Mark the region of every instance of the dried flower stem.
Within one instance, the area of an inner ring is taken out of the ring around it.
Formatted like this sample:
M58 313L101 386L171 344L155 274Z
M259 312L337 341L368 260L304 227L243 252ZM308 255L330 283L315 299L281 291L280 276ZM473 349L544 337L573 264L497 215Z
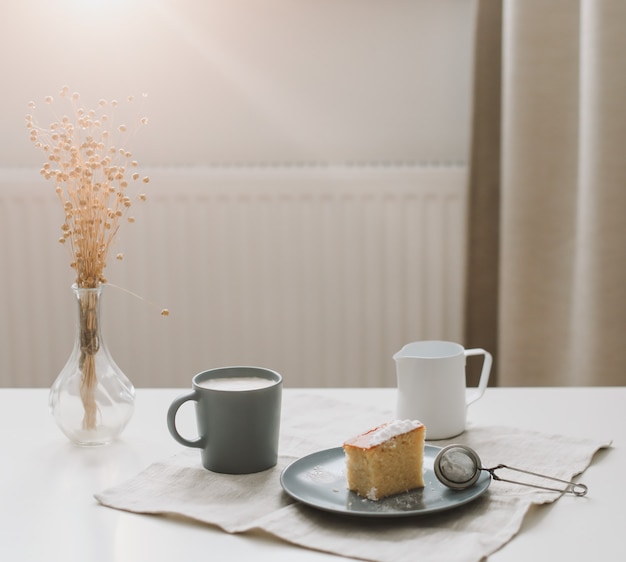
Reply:
M98 313L98 293L89 291L79 294L79 323L80 353L79 367L82 374L80 395L84 408L83 429L91 430L96 428L97 422L97 407L95 397L97 382L95 358L100 346L99 338Z

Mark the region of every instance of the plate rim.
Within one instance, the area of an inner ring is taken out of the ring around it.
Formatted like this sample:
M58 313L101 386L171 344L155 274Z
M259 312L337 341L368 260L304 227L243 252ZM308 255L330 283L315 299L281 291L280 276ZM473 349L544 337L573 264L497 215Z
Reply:
M404 517L423 516L453 509L474 501L488 490L492 480L489 473L483 472L474 486L476 488L475 493L447 504L424 509L404 510L393 510L382 512L377 511L351 510L344 506L332 506L307 499L292 489L286 483L286 476L290 475L297 465L305 463L313 458L324 454L328 456L344 454L343 448L339 446L316 451L303 456L293 461L282 470L280 476L280 484L286 494L296 501L322 511L343 515L374 518ZM425 444L425 456L427 452L433 459L442 447ZM358 499L369 501L348 490L346 482L346 489L349 494L354 494ZM435 478L434 471L429 468Z

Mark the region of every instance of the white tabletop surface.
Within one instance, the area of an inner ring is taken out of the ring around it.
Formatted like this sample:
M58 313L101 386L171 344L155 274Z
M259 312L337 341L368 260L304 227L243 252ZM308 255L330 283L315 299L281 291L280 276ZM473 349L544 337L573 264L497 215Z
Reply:
M132 514L100 506L92 495L129 478L151 464L181 450L168 433L164 416L170 401L184 390L178 389L138 389L135 414L119 441L105 447L81 448L71 445L54 424L47 407L47 389L0 389L0 560L15 562L120 561L227 560L282 561L336 561L342 558L299 548L263 535L231 535L205 525L163 517ZM484 397L469 408L468 418L473 423L514 426L548 432L613 440L613 448L598 453L580 481L588 485L589 495L583 498L564 496L552 505L532 507L519 534L488 560L495 562L539 560L626 560L625 526L626 486L623 479L626 467L626 387L614 388L552 388L534 389L488 388ZM294 393L326 394L341 399L375 403L394 409L395 389L285 389L284 400ZM181 428L191 427L191 412L182 412Z

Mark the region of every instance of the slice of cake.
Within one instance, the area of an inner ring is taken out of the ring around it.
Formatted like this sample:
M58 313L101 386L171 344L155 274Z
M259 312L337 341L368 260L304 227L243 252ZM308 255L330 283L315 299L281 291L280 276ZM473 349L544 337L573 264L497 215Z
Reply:
M397 420L373 429L346 441L343 446L346 457L348 488L358 494L371 500L379 500L388 496L417 488L424 487L423 474L423 461L425 434L425 427L420 421L404 420Z

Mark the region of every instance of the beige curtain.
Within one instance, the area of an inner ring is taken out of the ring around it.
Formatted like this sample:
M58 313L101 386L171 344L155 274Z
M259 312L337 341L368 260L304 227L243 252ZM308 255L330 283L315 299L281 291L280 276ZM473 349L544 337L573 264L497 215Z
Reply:
M622 0L479 0L475 82L474 144L471 157L470 216L466 341L472 345L493 345L498 358L497 383L503 385L626 385L626 122L626 2ZM495 44L501 32L501 67L484 44ZM496 312L483 316L480 302L487 301ZM488 96L500 100L487 111L481 110ZM484 226L495 219L500 229Z

